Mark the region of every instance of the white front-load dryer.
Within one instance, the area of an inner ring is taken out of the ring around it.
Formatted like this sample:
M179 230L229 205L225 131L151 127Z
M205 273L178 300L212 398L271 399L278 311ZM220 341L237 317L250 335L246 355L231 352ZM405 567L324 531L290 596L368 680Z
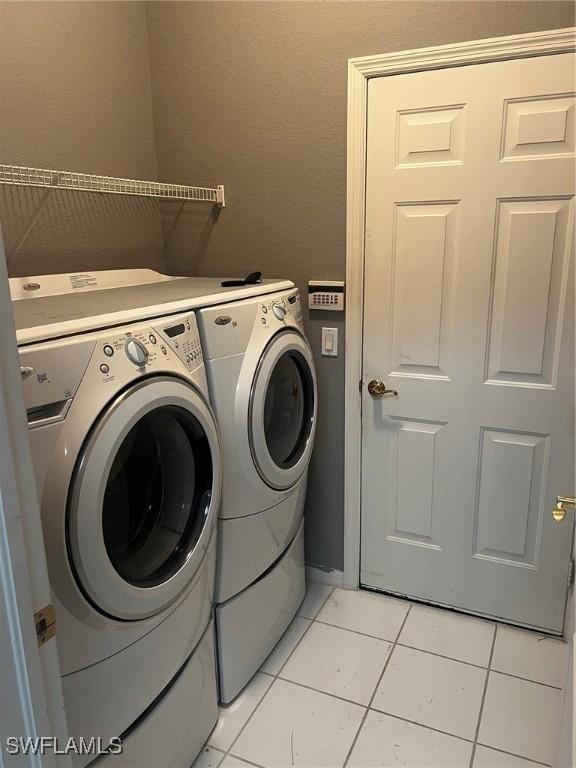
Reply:
M216 522L221 490L221 451L216 423L210 406L200 341L194 313L188 312L112 328L94 328L88 332L21 345L19 350L31 445L42 516L50 578L56 614L56 634L70 734L90 745L92 736L105 745L115 736L124 739L124 754L103 758L115 766L173 766L189 768L217 720L217 699L212 612L216 553ZM89 763L94 752L74 758L79 766ZM58 297L53 297L53 316L58 316Z
M298 292L295 288L199 310L198 318L212 402L221 432L223 463L223 491L218 526L218 557L216 587L216 619L220 693L222 702L229 703L252 677L286 630L303 598L305 589L303 515L308 467L312 452L317 418L317 386L312 352L303 332L303 321Z

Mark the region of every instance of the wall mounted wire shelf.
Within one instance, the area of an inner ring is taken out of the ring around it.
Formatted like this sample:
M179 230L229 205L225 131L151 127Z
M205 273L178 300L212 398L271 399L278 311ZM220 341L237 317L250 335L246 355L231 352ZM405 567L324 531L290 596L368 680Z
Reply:
M44 190L15 245L6 255L8 265L21 250L53 191L62 190L147 197L153 199L178 201L180 206L167 239L169 240L180 218L183 208L187 202L209 203L220 208L225 208L224 185L219 185L214 188L201 187L96 175L69 171L62 171L0 164L0 184L24 187L38 187Z
M203 202L214 204L221 208L225 207L224 186L220 185L214 188L210 188L121 178L80 173L9 165L0 165L0 184L41 187L48 189L57 189L114 194L143 196L171 200Z

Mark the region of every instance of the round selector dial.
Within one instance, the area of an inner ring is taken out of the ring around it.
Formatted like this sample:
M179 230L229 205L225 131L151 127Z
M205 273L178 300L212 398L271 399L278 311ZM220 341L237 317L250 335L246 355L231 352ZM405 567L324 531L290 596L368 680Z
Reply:
M286 316L287 312L286 308L279 304L274 304L273 307L273 312L277 319L282 320L284 320L285 316Z
M146 362L148 358L148 351L144 345L136 339L132 338L126 341L125 348L126 354L130 361L136 365L143 366Z

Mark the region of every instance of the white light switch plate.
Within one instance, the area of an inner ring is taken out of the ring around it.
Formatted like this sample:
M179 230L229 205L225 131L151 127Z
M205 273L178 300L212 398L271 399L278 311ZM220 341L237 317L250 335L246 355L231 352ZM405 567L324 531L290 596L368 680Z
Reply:
M322 356L338 356L338 329L334 328L322 327Z

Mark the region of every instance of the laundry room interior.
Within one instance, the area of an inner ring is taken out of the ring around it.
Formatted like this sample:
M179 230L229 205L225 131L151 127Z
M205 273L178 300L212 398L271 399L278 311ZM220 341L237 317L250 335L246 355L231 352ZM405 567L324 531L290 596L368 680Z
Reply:
M576 5L570 0L207 0L107 1L0 0L0 615L1 621L0 766L131 768L388 768L569 768L576 765L574 702L575 328L574 232L576 73Z

